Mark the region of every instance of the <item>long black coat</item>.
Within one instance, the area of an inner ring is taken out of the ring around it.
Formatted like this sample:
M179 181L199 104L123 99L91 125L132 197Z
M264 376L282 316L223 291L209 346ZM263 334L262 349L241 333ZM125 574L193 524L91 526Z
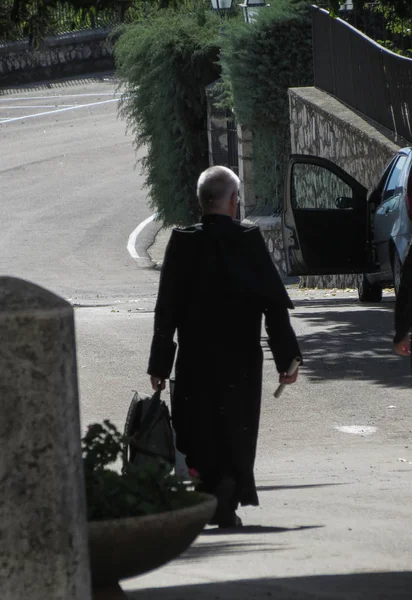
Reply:
M411 246L402 268L401 280L399 289L396 300L395 309L395 335L394 342L397 343L404 339L408 334L412 327L412 246Z
M165 253L155 314L155 321L148 373L161 378L169 378L173 365L174 347L173 337L177 329L178 351L175 369L175 389L172 404L172 418L177 437L177 446L187 457L188 465L196 468L211 490L222 474L231 474L237 480L238 501L244 504L258 505L253 473L260 412L262 372L261 323L264 314L269 344L279 372L286 371L293 358L301 355L286 309L293 307L258 228L240 225L227 216L209 215L203 217L201 223L184 229L174 229Z

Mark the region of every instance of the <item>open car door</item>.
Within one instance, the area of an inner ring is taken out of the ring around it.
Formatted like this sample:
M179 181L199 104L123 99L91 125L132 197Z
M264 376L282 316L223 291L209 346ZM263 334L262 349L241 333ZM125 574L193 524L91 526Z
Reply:
M291 155L287 175L282 221L283 240L286 258L287 270L290 275L307 275L353 273L366 272L368 260L368 226L367 189L335 164L328 160L307 155Z

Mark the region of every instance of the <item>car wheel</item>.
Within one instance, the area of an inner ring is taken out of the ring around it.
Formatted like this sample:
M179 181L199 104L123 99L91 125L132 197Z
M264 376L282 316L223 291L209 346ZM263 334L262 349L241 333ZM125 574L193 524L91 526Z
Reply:
M392 264L393 279L394 283L395 294L398 295L400 285L402 270L402 264L399 257L398 253L395 248L393 253Z
M382 288L377 285L371 285L367 278L365 274L363 274L358 285L358 293L360 302L367 302L376 303L382 301Z

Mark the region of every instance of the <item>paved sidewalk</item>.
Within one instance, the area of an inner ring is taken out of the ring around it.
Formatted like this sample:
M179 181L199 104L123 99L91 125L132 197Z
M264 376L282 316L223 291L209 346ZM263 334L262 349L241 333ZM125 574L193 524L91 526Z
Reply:
M266 477L257 480L261 506L239 509L245 525L242 529L222 531L209 526L185 553L160 569L137 578L121 582L129 600L262 600L267 597L276 600L410 600L412 596L412 575L407 551L402 546L408 538L402 528L409 528L409 506L399 511L397 522L393 522L394 508L387 504L388 496L380 498L371 491L367 513L363 510L368 491L356 489L353 482L337 480L336 463L327 465L327 460L323 456L324 467L313 467L322 461L322 455L311 448L309 452L294 451L291 463L298 465L293 473L286 463L282 468L279 450L272 454L275 472L270 479ZM387 452L383 447L380 455L367 451L363 456L368 465L367 470L359 465L360 457L357 452L345 453L345 467L365 482L370 464L384 464ZM399 547L392 557L393 538L399 538ZM388 552L382 552L382 538L387 538ZM390 520L391 533L385 521L385 512ZM404 502L408 495L405 488ZM374 537L378 542L374 549Z

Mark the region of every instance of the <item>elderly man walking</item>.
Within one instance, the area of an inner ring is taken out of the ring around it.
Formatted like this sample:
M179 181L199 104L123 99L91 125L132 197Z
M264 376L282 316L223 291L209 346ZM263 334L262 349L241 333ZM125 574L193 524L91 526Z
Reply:
M198 472L204 490L217 496L218 506L213 522L221 527L241 526L241 522L235 511L239 505L259 505L253 474L260 414L263 356L260 342L262 318L264 314L268 342L275 361L281 383L294 383L296 375L288 376L286 372L292 360L301 354L294 332L290 324L288 310L293 306L274 265L258 228L241 225L235 219L237 209L239 178L227 167L215 166L203 172L198 179L197 194L203 215L200 223L183 229L174 228L166 250L155 311L155 323L148 370L153 388L164 387L173 367L175 346L174 335L177 330L178 350L175 368L175 386L172 402L172 420L176 432L177 448L185 454L188 466Z

